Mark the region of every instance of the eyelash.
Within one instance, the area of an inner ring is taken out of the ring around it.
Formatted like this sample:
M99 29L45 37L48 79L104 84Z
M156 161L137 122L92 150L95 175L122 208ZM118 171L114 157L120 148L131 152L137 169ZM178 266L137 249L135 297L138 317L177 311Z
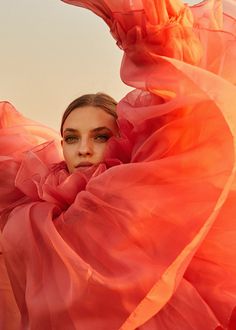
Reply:
M77 137L75 136L68 136L64 138L64 141L69 144L73 143L76 139L77 141Z
M106 134L99 134L95 136L94 139L96 140L100 140L100 142L105 142L109 140L110 136Z
M104 143L108 141L110 137L108 134L98 134L93 137L94 140L99 142ZM77 136L66 136L64 139L65 142L69 144L71 144L78 141L79 139L79 137Z

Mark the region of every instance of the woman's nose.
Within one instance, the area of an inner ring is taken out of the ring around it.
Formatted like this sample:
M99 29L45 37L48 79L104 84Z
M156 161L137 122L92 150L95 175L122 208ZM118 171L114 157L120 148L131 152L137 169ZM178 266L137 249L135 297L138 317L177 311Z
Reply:
M78 147L78 154L81 156L87 156L92 155L93 152L91 143L88 139L84 138L85 139L81 139Z

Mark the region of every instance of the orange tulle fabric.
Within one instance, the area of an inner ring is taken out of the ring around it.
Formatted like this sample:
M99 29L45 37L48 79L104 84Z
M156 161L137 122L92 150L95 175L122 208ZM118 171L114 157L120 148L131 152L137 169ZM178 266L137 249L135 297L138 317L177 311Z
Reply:
M1 240L2 251L0 288L1 294L0 324L4 329L87 330L185 330L236 329L236 184L235 180L236 130L236 70L236 5L234 1L225 1L222 8L221 1L210 1L191 7L174 0L90 0L66 0L65 2L90 9L107 23L119 47L125 51L121 67L121 77L125 83L136 88L118 103L120 136L109 140L104 162L85 171L69 175L58 146L59 136L50 129L24 118L7 103L2 103L0 107L0 156L1 176L0 180Z

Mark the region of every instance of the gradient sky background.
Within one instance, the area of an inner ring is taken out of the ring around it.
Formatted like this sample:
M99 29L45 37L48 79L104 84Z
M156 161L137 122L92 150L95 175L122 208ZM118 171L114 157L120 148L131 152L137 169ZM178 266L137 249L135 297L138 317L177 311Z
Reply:
M0 63L0 100L8 100L24 115L56 129L59 128L61 116L66 106L75 98L85 93L93 93L99 91L104 91L119 100L131 89L121 82L119 72L122 55L122 51L116 46L115 41L111 36L108 28L102 20L87 10L65 4L58 0L16 0L6 1L0 0L0 38L1 42Z

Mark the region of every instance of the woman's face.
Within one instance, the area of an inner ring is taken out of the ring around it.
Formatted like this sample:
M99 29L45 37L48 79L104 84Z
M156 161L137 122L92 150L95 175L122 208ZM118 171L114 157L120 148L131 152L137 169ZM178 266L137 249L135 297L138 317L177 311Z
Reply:
M66 119L63 126L63 135L62 146L64 158L70 173L72 173L77 170L84 170L93 165L98 164L104 160L105 149L109 138L115 135L118 135L118 129L115 118L101 108L90 106L84 106L73 110Z

